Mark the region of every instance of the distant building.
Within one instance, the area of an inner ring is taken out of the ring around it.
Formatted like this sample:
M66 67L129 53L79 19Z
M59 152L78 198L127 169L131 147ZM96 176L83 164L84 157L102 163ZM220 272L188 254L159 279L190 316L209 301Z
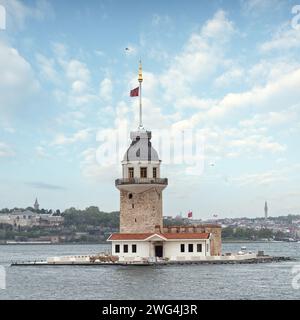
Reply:
M12 225L14 227L31 227L35 226L46 227L56 227L62 225L64 222L64 218L60 216L54 216L51 214L38 214L29 210L16 210L10 213L0 215L0 223Z
M265 215L265 219L269 218L268 217L268 208L267 201L265 201L264 211Z
M39 204L37 198L36 199L34 204L34 208L37 212L39 209Z

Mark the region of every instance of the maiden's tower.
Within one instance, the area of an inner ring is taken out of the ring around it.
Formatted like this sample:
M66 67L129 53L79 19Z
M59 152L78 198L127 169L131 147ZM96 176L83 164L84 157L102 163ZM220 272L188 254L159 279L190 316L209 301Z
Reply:
M139 86L132 91L132 95L139 96L139 125L136 131L130 132L131 143L124 156L122 163L122 178L116 179L115 184L120 192L120 233L113 233L108 240L112 242L112 254L118 257L120 261L171 260L199 260L211 256L217 256L221 254L221 227L217 225L208 225L167 227L163 227L163 190L168 186L168 179L161 175L161 161L151 142L151 132L145 129L142 122L142 85L143 79L141 62L138 76Z

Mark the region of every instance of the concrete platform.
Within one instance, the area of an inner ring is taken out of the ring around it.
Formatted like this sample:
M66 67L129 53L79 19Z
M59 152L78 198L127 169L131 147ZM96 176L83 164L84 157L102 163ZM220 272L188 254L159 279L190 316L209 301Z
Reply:
M49 262L45 260L37 261L20 261L12 262L10 266L150 266L173 265L198 265L205 264L203 265L211 264L215 265L226 264L246 264L269 263L289 261L293 261L297 260L290 257L278 256L267 256L258 256L253 258L237 259L223 259L197 260L175 261L164 261L162 260L154 262L135 262L131 261L123 262L105 262L69 261L63 261Z

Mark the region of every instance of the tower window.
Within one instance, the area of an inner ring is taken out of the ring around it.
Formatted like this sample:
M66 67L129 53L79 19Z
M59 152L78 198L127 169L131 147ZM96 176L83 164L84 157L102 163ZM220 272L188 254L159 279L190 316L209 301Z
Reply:
M180 247L181 252L185 252L185 244L181 244Z
M134 204L132 204L132 208L134 208Z
M153 178L157 178L157 168L153 168Z
M202 252L202 244L197 244L197 252Z
M135 168L131 167L129 168L128 169L128 174L129 178L134 178L134 169Z
M193 244L188 244L188 252L193 252Z
M140 157L140 149L138 149L136 153L136 156L139 157Z
M132 246L132 253L136 253L137 251L137 246L138 245L134 244Z
M143 178L147 178L147 167L141 167L140 170L140 177Z
M115 246L115 252L118 253L120 252L120 246L121 245L117 244Z
M131 199L132 199L133 196L132 193L129 193L128 198Z
M123 248L123 252L126 253L128 253L128 245L126 244L124 244Z

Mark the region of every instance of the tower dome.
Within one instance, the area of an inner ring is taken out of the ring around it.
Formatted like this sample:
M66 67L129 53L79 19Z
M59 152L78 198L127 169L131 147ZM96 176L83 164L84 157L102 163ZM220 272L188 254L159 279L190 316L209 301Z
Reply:
M151 131L133 131L135 132L131 132L130 137L132 141L124 156L123 161L160 161L158 155L157 151L152 147L151 138Z

